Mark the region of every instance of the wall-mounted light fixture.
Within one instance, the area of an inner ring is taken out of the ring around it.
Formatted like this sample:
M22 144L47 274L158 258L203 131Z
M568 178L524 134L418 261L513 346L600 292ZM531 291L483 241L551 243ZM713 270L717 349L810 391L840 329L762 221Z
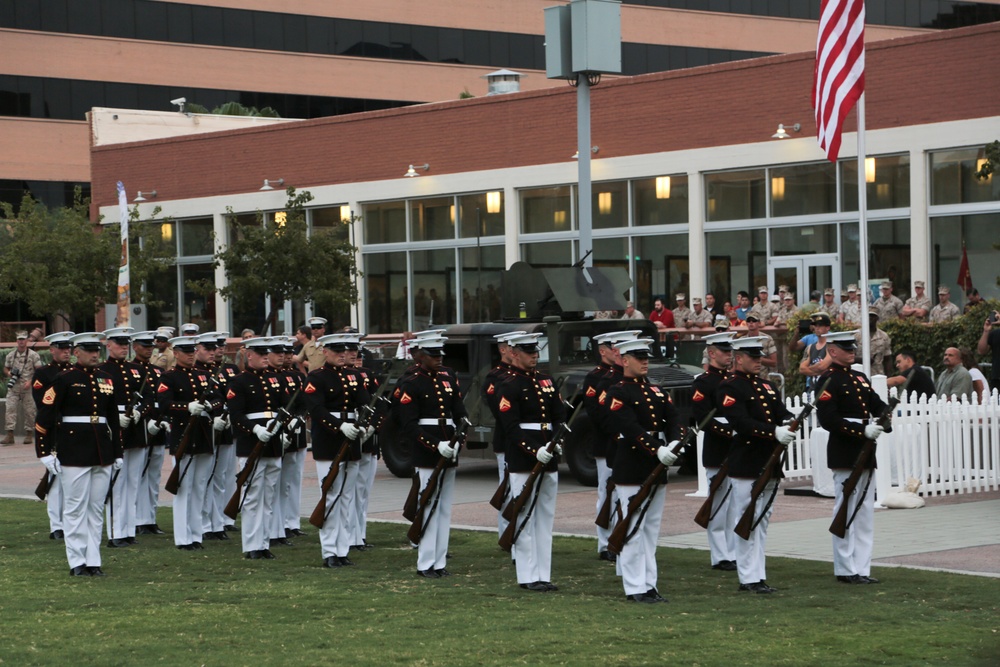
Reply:
M495 214L500 212L502 200L502 194L498 191L491 191L486 193L486 203L487 213L491 214Z
M410 164L404 176L410 178L418 176L417 170L429 171L429 163L426 163L422 165L416 165Z
M655 179L655 190L657 199L669 199L671 192L671 177L667 176L662 176Z
M284 185L284 178L280 178L275 180L268 179L264 179L263 185L260 189L260 191L268 191L273 190L275 186L280 187Z
M136 196L133 201L136 202L143 202L149 199L155 199L157 196L157 190L152 190L150 191L138 191Z
M797 133L801 131L801 124L797 123L787 127L779 122L777 131L771 136L775 139L786 139L791 137L787 131L788 128Z
M599 151L599 146L594 145L593 147L592 145L591 152L596 155ZM571 159L579 159L579 151L576 151L571 157Z

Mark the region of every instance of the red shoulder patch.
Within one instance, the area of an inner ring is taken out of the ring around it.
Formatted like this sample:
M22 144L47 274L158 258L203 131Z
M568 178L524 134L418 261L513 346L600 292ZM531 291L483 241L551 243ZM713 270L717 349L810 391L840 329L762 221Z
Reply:
M619 400L617 398L613 398L610 405L610 411L616 411L623 407L623 403Z
M701 392L699 390L695 390L695 391L692 397L692 401L698 402L703 400L705 399L705 395Z
M599 397L598 401L600 405L604 405L607 396L607 392L606 391L602 391Z
M499 407L499 411L504 412L508 411L512 408L511 404L506 397L503 397L500 402Z
M33 388L35 389L39 389L43 386L41 382L39 382L41 381L36 379L33 384Z
M314 385L313 385L310 381L304 389L305 393L310 393L308 394L314 393L317 391Z
M725 407L730 407L736 403L736 399L728 394L724 397L722 405Z
M399 402L402 404L408 404L412 402L412 398L405 392L403 392Z
M825 401L830 400L833 398L832 393L831 395L829 391L824 390L820 396L818 400L821 401Z
M235 392L231 389L229 389L227 393L227 400L232 398L236 396Z
M157 388L157 393L161 393L166 391L170 388L164 383L160 383Z
M492 382L487 389L486 393L489 395L493 395L495 392L495 386Z
M586 392L586 396L591 397L595 396L597 393L594 387L589 385Z

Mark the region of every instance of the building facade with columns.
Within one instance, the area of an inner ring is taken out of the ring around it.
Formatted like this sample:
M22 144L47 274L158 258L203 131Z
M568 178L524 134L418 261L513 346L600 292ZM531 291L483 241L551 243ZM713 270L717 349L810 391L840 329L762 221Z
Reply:
M483 321L498 317L500 272L518 259L544 266L568 265L577 259L575 90L562 87L189 136L92 146L90 156L95 215L117 220L115 182L122 179L129 190L157 190L157 200L139 205L140 219L150 219L155 205L162 210L156 222L177 248L171 265L152 287L165 306L150 312L149 326L200 318L213 328L232 330L260 325L255 313L235 313L220 297L206 301L186 291L186 280L209 277L224 285L225 272L210 265L215 242L224 243L240 224L255 224L258 210L270 221L286 201L282 190L259 191L264 177L311 192L309 224L343 234L358 246L362 301L356 312L337 315L372 333L412 330L428 324ZM592 90L593 263L627 268L634 281L632 300L646 313L655 297L713 292L719 302L760 285L789 284L803 302L808 291L857 282L859 258L854 113L848 118L840 162L829 163L817 145L810 99L814 55L805 52L604 81ZM964 242L974 283L985 297L999 296L996 280L1000 223L1000 188L995 178L983 182L974 177L986 144L1000 138L1000 88L980 55L996 47L1000 23L871 43L867 55L867 189L870 280L893 279L897 295L908 296L914 279L951 286L954 296ZM313 304L285 304L284 324L289 330L313 312ZM771 139L779 123L789 130L789 139Z

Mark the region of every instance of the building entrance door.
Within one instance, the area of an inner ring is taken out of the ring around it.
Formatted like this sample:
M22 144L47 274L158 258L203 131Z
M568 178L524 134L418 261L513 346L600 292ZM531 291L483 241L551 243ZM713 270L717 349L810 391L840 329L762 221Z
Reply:
M812 291L822 291L829 287L834 288L838 297L841 288L840 263L838 254L787 255L768 258L768 272L769 284L773 286L786 285L795 292L795 300L797 307L806 304Z

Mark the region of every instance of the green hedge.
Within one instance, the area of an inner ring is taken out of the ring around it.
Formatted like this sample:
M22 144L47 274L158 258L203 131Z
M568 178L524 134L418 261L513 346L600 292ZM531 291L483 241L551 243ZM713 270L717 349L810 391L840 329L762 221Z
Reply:
M968 313L950 321L928 326L911 321L899 319L879 323L879 327L891 337L893 354L902 349L909 348L913 350L920 365L933 367L938 374L943 370L943 354L948 347L969 348L975 354L978 341L981 336L985 319L995 310L1000 310L1000 301L992 300L978 305ZM803 353L789 353L785 377L785 396L794 396L804 391L805 385L804 377L797 371ZM794 316L788 320L788 331L795 331L800 318ZM835 331L851 330L852 326L834 323L830 330ZM991 361L990 355L976 356L979 361Z

